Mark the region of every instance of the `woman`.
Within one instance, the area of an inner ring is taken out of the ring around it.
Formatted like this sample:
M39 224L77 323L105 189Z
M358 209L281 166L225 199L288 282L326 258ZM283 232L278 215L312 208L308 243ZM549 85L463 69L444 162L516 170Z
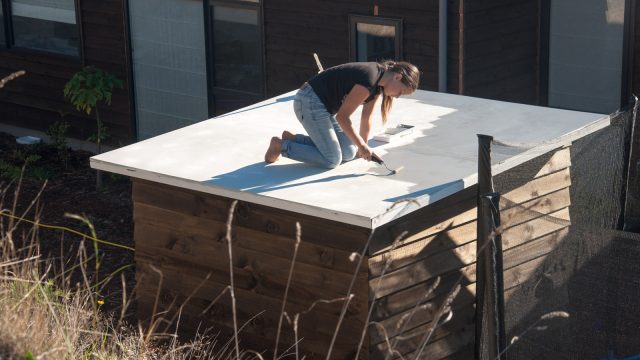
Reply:
M370 135L373 107L382 94L381 112L384 125L394 97L411 94L417 89L420 75L418 70L412 63L388 61L382 63L370 62L349 63L332 67L318 74L304 84L297 93L294 100L294 112L309 136L293 133L285 130L282 134L282 138L273 137L265 156L265 162L270 163L277 161L281 155L296 160L327 168L335 168L343 162L352 160L356 155L366 160L371 160L372 150L366 145ZM354 130L350 117L361 103L363 107L359 133Z

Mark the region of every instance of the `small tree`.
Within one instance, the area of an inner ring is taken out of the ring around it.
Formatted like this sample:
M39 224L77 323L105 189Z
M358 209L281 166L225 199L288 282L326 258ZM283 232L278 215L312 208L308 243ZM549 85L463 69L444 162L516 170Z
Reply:
M98 147L98 153L101 153L101 143L106 137L106 128L103 124L100 118L98 105L101 102L108 106L111 104L112 93L114 87L123 88L123 82L111 74L99 68L92 66L85 66L82 70L76 73L64 87L64 95L75 107L79 111L84 111L89 116L95 107L97 129L97 133L87 140L95 141Z
M74 74L74 75L64 87L64 95L78 111L83 111L89 116L94 108L95 109L97 130L88 140L97 143L97 154L101 153L101 144L107 137L107 130L100 118L98 106L101 102L108 106L111 104L112 93L114 87L123 88L123 82L104 70L93 66L85 66L82 70ZM101 175L98 170L97 185L98 189L101 185Z

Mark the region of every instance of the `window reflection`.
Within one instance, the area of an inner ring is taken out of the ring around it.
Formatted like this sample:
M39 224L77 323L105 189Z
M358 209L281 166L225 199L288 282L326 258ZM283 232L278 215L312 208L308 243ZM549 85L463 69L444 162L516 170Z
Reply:
M14 41L15 46L58 53L73 56L79 56L79 38L77 26L74 0L12 0L11 4Z

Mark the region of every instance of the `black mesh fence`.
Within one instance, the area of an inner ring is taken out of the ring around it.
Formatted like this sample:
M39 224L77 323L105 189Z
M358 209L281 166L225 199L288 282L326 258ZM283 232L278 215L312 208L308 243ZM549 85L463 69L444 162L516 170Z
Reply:
M496 230L502 237L504 277L504 324L506 336L506 357L512 359L640 359L640 234L619 231L623 222L629 131L633 113L629 111L611 114L611 125L561 148L553 149L505 173L493 176L494 190L500 193L501 226ZM494 139L491 152L492 164L536 148L541 144L513 144Z

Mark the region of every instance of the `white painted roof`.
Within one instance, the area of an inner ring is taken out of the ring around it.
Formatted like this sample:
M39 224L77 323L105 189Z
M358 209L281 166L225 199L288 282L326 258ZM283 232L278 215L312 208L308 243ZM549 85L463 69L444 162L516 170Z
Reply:
M386 176L387 170L374 163L358 159L344 164L333 170L325 170L284 158L268 166L263 159L271 137L280 134L284 128L296 133L303 131L292 110L293 91L246 108L93 157L90 164L93 168L274 207L369 228L374 228L477 183L477 134L493 135L496 140L537 146L517 154L507 156L496 154L501 162L492 167L496 174L609 125L609 116L510 103L427 91L416 91L412 96L395 100L389 121L390 127L400 123L415 125L414 131L400 141L387 144L370 142L375 152L381 155L390 168L405 167L397 175ZM414 202L404 202L390 208L396 200L415 197L419 205ZM375 110L374 122L378 127L374 132L380 131L379 110ZM359 112L351 116L357 129L360 116Z

